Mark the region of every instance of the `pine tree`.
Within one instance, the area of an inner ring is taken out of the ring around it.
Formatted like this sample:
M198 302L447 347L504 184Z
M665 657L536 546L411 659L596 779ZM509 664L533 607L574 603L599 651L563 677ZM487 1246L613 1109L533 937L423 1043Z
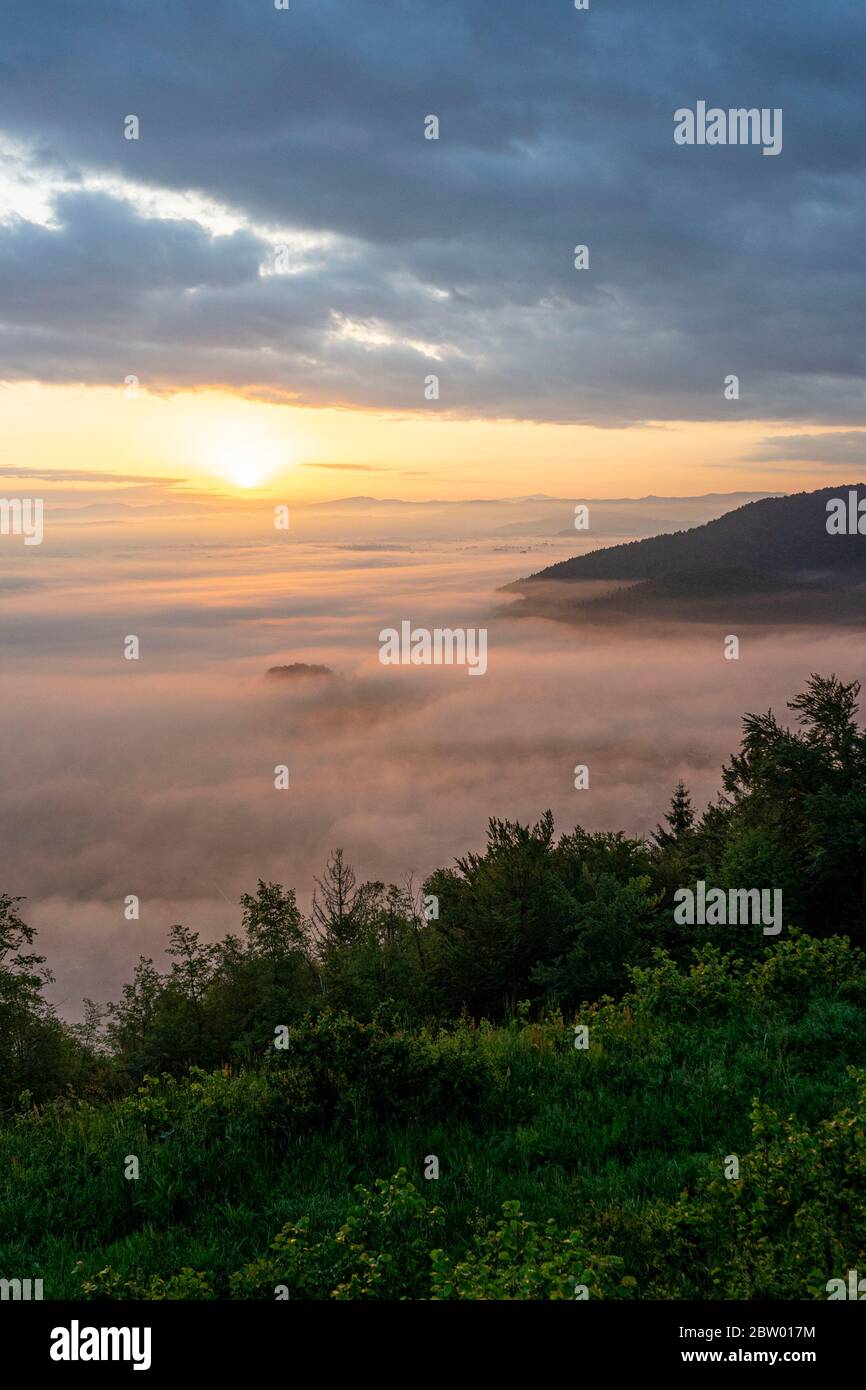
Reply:
M677 784L672 798L669 812L665 816L669 831L659 824L653 838L660 847L667 846L678 842L692 829L694 822L694 813L689 792L681 778Z

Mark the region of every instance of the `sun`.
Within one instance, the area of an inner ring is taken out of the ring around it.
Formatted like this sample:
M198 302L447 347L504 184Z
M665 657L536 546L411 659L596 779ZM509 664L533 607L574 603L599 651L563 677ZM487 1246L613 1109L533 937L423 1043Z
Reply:
M197 421L193 453L207 474L241 489L248 490L265 487L273 476L296 462L295 450L272 416L257 413L255 407L217 407L208 411L207 419Z
M242 421L230 423L222 428L218 439L212 439L208 450L210 469L220 477L242 489L261 488L285 460L285 447L258 422Z
M266 479L268 475L268 471L259 459L239 459L234 463L226 464L218 471L238 487L246 489L259 487Z

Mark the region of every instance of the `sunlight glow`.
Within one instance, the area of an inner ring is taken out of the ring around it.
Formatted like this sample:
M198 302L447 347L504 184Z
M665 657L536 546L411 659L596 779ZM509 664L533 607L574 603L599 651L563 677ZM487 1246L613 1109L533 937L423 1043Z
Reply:
M275 474L296 463L295 450L273 426L272 420L257 416L255 407L236 406L218 409L210 420L200 423L194 450L197 462L208 472L240 488L249 489L265 486Z
M225 469L225 476L236 485L243 488L251 488L258 487L267 477L266 471L259 461L254 460L240 460L235 464L228 465Z

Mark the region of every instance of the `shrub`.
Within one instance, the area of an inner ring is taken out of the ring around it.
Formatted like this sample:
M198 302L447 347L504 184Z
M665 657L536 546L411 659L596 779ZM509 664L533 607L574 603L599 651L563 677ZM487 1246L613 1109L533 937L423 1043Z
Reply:
M501 1219L493 1225L484 1224L476 1234L472 1248L457 1261L440 1249L432 1251L431 1297L436 1300L553 1300L592 1297L627 1296L635 1284L633 1277L621 1279L616 1293L616 1273L622 1262L614 1257L594 1257L589 1253L579 1232L562 1233L551 1218L543 1225L525 1219L517 1200L503 1203Z
M267 1255L243 1267L229 1279L233 1298L275 1297L276 1286L285 1286L290 1297L306 1299L401 1299L426 1297L430 1246L444 1214L438 1206L430 1208L407 1177L406 1170L401 1168L390 1181L377 1180L372 1191L358 1184L355 1189L356 1200L341 1228L316 1240L311 1237L307 1220L286 1224L274 1240Z

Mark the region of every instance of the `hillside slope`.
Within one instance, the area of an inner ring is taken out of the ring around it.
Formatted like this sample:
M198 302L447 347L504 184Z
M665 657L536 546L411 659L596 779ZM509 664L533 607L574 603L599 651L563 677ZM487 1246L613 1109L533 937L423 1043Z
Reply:
M835 536L827 533L827 500L855 491L866 499L866 484L839 485L788 497L768 498L746 504L702 526L597 550L560 562L530 576L530 580L597 579L656 579L680 570L707 567L749 568L760 573L792 574L802 571L848 572L853 569L866 569L866 536Z
M696 528L595 550L560 562L507 586L504 592L519 593L525 600L519 612L567 619L593 620L653 616L668 619L725 617L764 622L859 621L866 610L866 535L828 533L828 501L854 493L866 501L865 484L841 484L811 492L754 501ZM599 594L599 584L615 586Z

